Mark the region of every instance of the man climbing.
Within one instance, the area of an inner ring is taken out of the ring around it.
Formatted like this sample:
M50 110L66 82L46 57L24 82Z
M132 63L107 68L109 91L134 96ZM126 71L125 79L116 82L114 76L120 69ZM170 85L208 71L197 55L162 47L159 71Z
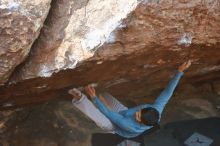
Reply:
M132 138L137 136L157 125L160 121L161 115L164 108L167 103L172 95L184 71L191 65L191 61L187 61L180 66L179 67L177 72L168 85L157 98L153 104L145 104L137 106L132 108L128 108L122 104L116 99L109 94L105 93L98 97L95 90L92 86L88 85L85 90L89 96L90 100L87 97L87 96L80 91L74 88L74 89L69 90L69 94L73 95L72 103L76 107L86 115L92 120L100 127L107 132L111 133L115 133L123 137L128 138Z

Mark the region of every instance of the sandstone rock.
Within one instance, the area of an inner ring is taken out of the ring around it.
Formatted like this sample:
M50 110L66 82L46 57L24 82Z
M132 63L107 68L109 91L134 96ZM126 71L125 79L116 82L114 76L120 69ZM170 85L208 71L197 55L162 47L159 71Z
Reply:
M219 57L220 55L220 16L219 1L215 0L205 1L170 1L166 0L158 1L147 1L138 5L134 12L125 19L122 24L118 26L116 30L112 32L108 29L109 38L104 40L101 33L99 37L93 37L88 39L87 36L91 29L85 25L92 26L94 25L94 30L101 28L105 29L104 25L107 20L115 18L112 11L117 7L113 7L113 2L110 9L106 8L100 17L97 17L96 12L102 12L102 9L95 10L94 1L71 2L67 1L53 1L52 8L41 34L39 38L33 47L31 55L21 68L14 73L11 82L18 82L0 88L1 97L0 100L0 108L10 108L14 107L40 103L53 99L67 96L67 88L83 86L89 83L98 83L99 87L105 88L123 101L124 97L138 99L134 102L141 103L144 101L153 99L152 93L159 94L166 86L180 64L189 59L193 61L192 66L185 74L180 84L192 84L198 86L205 82L209 82L215 79L219 79L220 73ZM93 40L93 38L97 38L102 40L103 46L83 47L88 40ZM132 0L128 8L133 8L138 2L132 5ZM103 2L99 4L104 8L106 3ZM114 14L121 13L117 8ZM83 13L81 9L86 10L87 13ZM111 17L106 17L109 11ZM81 14L91 14L90 17ZM63 71L60 70L71 68L71 69ZM125 1L117 1L118 4ZM90 20L85 22L83 18ZM93 25L87 22L93 22L94 21ZM77 62L80 62L75 69ZM73 21L77 19L83 21ZM95 27L98 23L100 27ZM131 9L125 13L131 12ZM110 27L112 31L114 27ZM40 76L42 78L35 78ZM53 74L55 72L59 73Z
M93 55L96 48L102 45L108 38L111 32L121 23L122 19L126 18L128 14L136 8L138 1L136 0L116 0L118 1L110 0L103 1L95 0L85 0L81 1L73 0L75 1L65 0L57 0L53 2L53 3L51 12L48 17L48 21L46 22L38 41L36 43L33 48L33 51L29 59L24 66L19 72L19 76L16 76L16 80L21 80L40 76L41 77L50 77L52 73L57 72L63 69L71 68L75 68L76 64L81 61L85 60Z
M220 97L220 81L215 81L213 84L213 88L215 93L217 93Z
M88 59L93 55L95 50L100 47L106 40L107 44L100 48L97 53L98 55L91 59L113 60L122 55L148 51L152 49L160 51L165 49L173 52L185 58L195 57L195 49L186 50L184 46L195 45L202 45L209 46L216 45L220 40L220 12L218 0L212 0L201 2L200 0L190 1L172 1L167 0L157 1L147 1L139 5L133 14L125 21L123 25L118 26L121 20L136 7L137 1L133 0L128 2L123 0L115 2L111 1L107 1L99 2L95 0L76 2L71 2L67 1L54 1L53 12L49 15L50 19L44 28L39 40L34 47L32 55L23 68L19 71L19 75L16 74L16 81L40 76L43 77L49 77L53 73L63 69L74 68L78 62ZM112 32L117 26L120 31L116 32ZM195 59L201 59L198 55ZM166 63L167 59L162 62Z
M51 0L19 0L21 1L13 0L1 0L0 3L0 85L5 83L16 66L20 64L25 59L29 52L32 44L38 36L40 30L46 17L50 7Z

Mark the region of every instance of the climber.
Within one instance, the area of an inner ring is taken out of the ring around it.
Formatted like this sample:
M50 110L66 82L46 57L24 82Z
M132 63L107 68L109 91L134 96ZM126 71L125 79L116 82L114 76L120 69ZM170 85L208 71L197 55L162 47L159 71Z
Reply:
M126 138L132 138L137 136L157 125L160 121L161 115L164 108L167 103L172 95L184 71L191 65L191 61L187 61L180 66L179 67L177 72L168 85L157 98L153 104L145 104L137 106L132 108L128 108L122 104L115 98L108 93L104 93L98 97L95 90L92 86L88 85L85 89L86 93L90 96L88 100L87 96L77 89L75 88L69 90L69 94L73 95L72 104L76 107L86 115L92 120L100 127L104 130L109 133L114 133Z

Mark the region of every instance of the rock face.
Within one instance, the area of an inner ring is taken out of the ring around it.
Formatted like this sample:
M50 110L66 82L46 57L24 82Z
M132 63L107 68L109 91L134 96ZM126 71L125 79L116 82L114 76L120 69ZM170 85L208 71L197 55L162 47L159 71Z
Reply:
M193 50L186 50L183 46L196 45L210 46L215 45L220 41L220 13L218 0L213 0L202 2L199 0L193 1L177 1L171 2L168 0L156 1L150 1L140 5L129 19L125 20L124 24L119 26L120 31L116 34L111 32L118 26L123 18L137 6L137 1L133 0L128 2L123 0L119 1L105 1L99 2L95 0L88 1L83 1L79 3L66 0L54 2L53 9L48 17L50 18L47 22L39 39L33 48L33 52L30 58L16 76L15 80L22 80L37 77L49 77L53 73L63 69L71 68L75 68L77 63L87 59L93 55L95 50L105 42L112 44L110 45L104 45L102 51L99 51L99 56L105 60L109 60L113 57L145 51L153 49L158 50L164 48L170 51L185 57L193 57ZM201 59L197 57L196 59Z
M220 46L220 2L216 0L202 1L198 0L192 1L183 0L173 1L166 0L156 1L138 1L132 0L128 2L123 0L117 1L100 1L94 0L77 2L65 0L56 0L52 2L52 7L38 40L33 46L29 58L13 74L10 83L15 83L0 88L1 97L0 100L1 109L27 105L44 102L54 98L59 98L67 95L67 89L71 87L79 87L93 82L120 98L125 96L129 98L139 97L137 102L142 102L145 96L152 97L151 93L160 92L166 85L168 81L174 73L178 65L189 59L193 60L193 65L184 77L182 84L187 83L198 86L202 83L209 82L220 79Z
M81 61L85 60L93 55L95 50L105 42L108 38L111 32L121 23L122 19L126 18L128 14L136 8L138 1L134 0L126 1L128 0L120 0L116 1L112 0L101 1L97 0L85 0L81 1L73 0L75 1L65 0L55 0L53 3L51 12L49 15L42 32L38 40L33 47L33 52L28 60L23 67L16 76L16 80L20 80L37 77L50 77L52 73L57 72L64 69L71 68L75 68L76 64Z
M30 50L32 44L38 36L40 29L41 28L49 10L51 0L19 0L21 1L13 0L1 0L0 3L0 85L5 83L16 66L23 62Z
M213 81L213 86L215 93L219 95L220 97L220 81L215 81L214 83Z

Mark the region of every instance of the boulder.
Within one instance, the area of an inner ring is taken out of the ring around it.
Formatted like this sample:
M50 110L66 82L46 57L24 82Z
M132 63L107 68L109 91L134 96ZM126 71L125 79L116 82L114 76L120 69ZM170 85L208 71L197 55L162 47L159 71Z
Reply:
M51 0L19 0L21 1L13 0L1 0L0 5L0 85L3 85L8 79L11 74L14 70L17 65L24 61L28 54L33 43L37 38L39 34L40 30L49 11L50 5Z
M139 2L136 0L116 0L118 1L112 0L101 1L99 0L84 0L80 1L74 0L75 1L65 0L55 0L52 5L52 9L44 26L41 34L32 49L32 52L29 58L26 62L24 66L20 69L16 75L14 81L19 81L32 78L39 77L50 77L53 73L58 72L61 70L76 68L76 64L93 56L94 52L98 47L103 45L103 43L107 41L109 37L111 32L119 26L123 19L127 17L128 14L134 10Z
M96 0L84 1L54 0L52 4L51 10L38 39L31 49L31 53L26 61L13 74L8 85L0 88L1 97L0 100L0 106L2 109L41 103L56 98L67 97L67 89L74 87L79 87L84 86L90 83L97 83L99 87L103 88L119 98L121 100L128 99L132 99L132 103L141 103L144 101L153 101L155 97L152 95L159 94L165 88L171 78L175 73L179 65L188 59L192 59L192 66L185 74L180 84L192 84L196 87L205 82L210 82L219 78L220 74L219 55L220 57L220 11L219 7L220 3L218 0L200 1L179 0L175 1L164 0L158 1L138 1L132 0L128 2L124 0L114 1L100 1Z

